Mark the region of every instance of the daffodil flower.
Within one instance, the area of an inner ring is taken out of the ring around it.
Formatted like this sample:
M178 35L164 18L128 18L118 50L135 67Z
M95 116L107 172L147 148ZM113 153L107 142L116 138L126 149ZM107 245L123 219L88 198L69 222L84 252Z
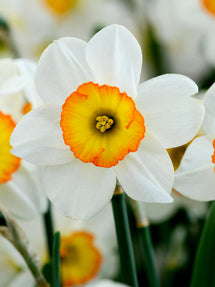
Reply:
M130 10L126 8L124 4L119 1L93 0L90 1L86 0L35 0L7 0L9 1L0 0L0 13L8 22L11 28L14 41L20 56L34 59L38 59L43 51L54 39L67 36L79 37L87 41L97 30L109 24L116 23L121 24L126 26L130 29L137 35L142 36L136 20Z
M167 152L165 148L181 145L188 141L197 133L204 115L204 109L202 103L191 97L198 89L195 83L187 77L180 75L164 75L146 82L138 86L142 64L141 49L133 35L123 26L111 25L98 32L88 43L75 38L63 38L50 45L44 52L39 62L36 74L36 89L45 104L39 108L32 111L22 118L12 134L11 141L13 148L12 153L32 163L46 166L44 173L45 190L51 201L67 216L84 219L94 215L111 200L116 184L117 178L127 194L134 199L147 202L168 202L173 201L169 194L173 184L174 170Z
M5 59L0 61L0 72L1 76L0 85L0 201L16 216L22 218L29 219L41 212L44 212L47 206L45 197L42 191L40 180L41 177L40 172L36 167L11 154L10 136L17 122L21 117L25 111L26 103L30 104L29 99L32 99L34 91L32 78L30 76L30 71L33 65L35 69L35 65L29 61L25 60L17 60ZM31 105L34 106L38 103L36 98L35 103L31 100Z
M73 220L63 216L55 209L53 209L53 214L55 221L57 230L59 230L61 234L60 260L61 280L62 287L83 286L90 282L94 283L96 279L99 283L102 278L114 278L117 274L119 267L116 238L114 226L114 222L111 207L111 205L107 205L99 214L92 219L86 222ZM30 271L26 267L25 263L13 246L4 239L0 237L0 250L1 254L0 267L0 271L1 283L5 286L16 287L25 285L29 287L36 286ZM32 220L28 221L19 220L19 223L25 232L33 250L38 256L40 260L40 266L44 266L49 260L47 254L42 222L40 217L37 217ZM9 282L15 284L10 286ZM34 226L33 231L31 226ZM93 285L96 286L97 282Z
M215 184L215 151L215 106L215 84L213 84L210 89L206 93L204 99L205 111L206 111L204 120L201 127L205 130L205 135L195 138L192 142L188 147L186 151L179 167L176 172L175 181L174 185L175 189L183 195L195 200L205 201L214 200L215 198L214 186Z
M86 285L86 287L128 287L130 286L119 283L109 280L99 280L99 281L91 283Z

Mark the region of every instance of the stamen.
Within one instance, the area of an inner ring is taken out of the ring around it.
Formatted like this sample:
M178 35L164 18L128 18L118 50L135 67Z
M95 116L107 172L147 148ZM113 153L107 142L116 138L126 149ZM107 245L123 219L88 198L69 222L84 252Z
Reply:
M104 133L107 130L113 127L114 121L113 119L108 117L109 116L104 115L102 116L98 116L96 117L96 121L99 121L96 123L96 127L99 131L100 129L100 132Z

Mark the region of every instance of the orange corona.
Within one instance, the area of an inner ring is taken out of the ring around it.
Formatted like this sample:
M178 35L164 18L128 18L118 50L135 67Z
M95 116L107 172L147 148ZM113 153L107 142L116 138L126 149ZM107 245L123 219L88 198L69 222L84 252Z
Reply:
M138 150L139 145L145 134L144 118L136 108L134 101L125 92L121 93L118 88L106 85L100 86L92 82L88 82L78 87L77 91L73 92L66 100L62 108L61 119L60 125L63 131L63 136L65 144L69 146L75 157L86 163L90 162L97 166L108 168L114 166L130 152L134 152Z
M22 110L22 114L24 115L31 111L32 110L32 106L30 102L26 102L23 107Z
M61 244L60 254L61 258L61 267L62 283L63 287L72 286L78 286L86 283L95 277L99 271L101 266L102 260L102 256L98 249L94 245L94 239L93 235L87 232L83 231L78 231L66 237L62 237Z
M209 12L215 16L215 1L213 0L202 0L202 2L207 11Z
M47 6L54 12L58 14L63 14L67 13L73 9L76 4L77 0L45 0Z
M13 172L14 172L19 168L21 159L15 156L10 153L11 148L12 148L9 142L11 134L16 125L15 123L10 116L11 115L7 115L3 114L0 110L0 184L6 182L10 180Z

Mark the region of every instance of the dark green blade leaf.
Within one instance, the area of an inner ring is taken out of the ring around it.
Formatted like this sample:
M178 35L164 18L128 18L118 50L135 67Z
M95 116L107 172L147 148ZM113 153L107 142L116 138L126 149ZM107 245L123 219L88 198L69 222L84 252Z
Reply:
M193 272L192 276L191 287L215 286L215 202L213 202L206 222L204 228L200 241L198 248L196 257L195 259Z
M52 281L53 287L59 287L61 286L60 279L60 232L56 232L54 236L53 246L52 269Z

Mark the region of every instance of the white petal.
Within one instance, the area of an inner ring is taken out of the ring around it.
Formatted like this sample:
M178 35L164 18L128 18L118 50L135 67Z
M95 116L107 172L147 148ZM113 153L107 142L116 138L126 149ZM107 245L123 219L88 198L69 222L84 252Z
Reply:
M34 164L43 165L61 164L73 160L73 154L70 150L69 146L65 145L62 134L62 130L60 126L60 122L61 106L55 103L49 103L30 112L23 117L19 122L13 132L11 138L11 144L14 148L10 151L17 156L22 158Z
M35 108L39 106L43 103L41 99L36 91L34 82L34 78L36 67L36 63L30 60L26 59L17 59L15 61L19 70L19 72L25 79L25 85L24 90L25 94L24 95L26 99L27 100L32 104L33 108Z
M24 271L17 273L17 274L14 278L7 286L8 287L21 287L26 286L33 287L35 284L35 280L30 271L31 270L25 269Z
M139 82L140 75L142 62L142 56L141 49L137 41L134 37L125 27L118 25L110 25L103 29L99 32L88 42L86 50L86 59L94 73L96 80L99 84L107 84L113 86L117 86L122 92L126 92L130 97L135 97L137 92L137 86Z
M212 140L207 137L199 137L194 140L187 149L179 167L176 172L175 177L174 188L183 195L195 200L207 201L215 199L215 193L214 189L215 183L215 177L214 164L212 164L211 157L213 155L213 151Z
M115 169L118 178L120 183L124 189L127 194L133 199L145 202L171 202L172 199L168 193L170 193L173 185L174 172L172 164L170 159L166 151L152 135L146 133L146 137L142 141L141 145L136 153L131 153L118 164Z
M76 90L79 85L85 82L93 81L93 77L91 72L86 62L85 58L85 54L86 42L78 39L67 37L69 38L62 38L54 42L45 50L40 59L38 65L36 72L35 85L40 97L41 97L44 102L57 101L61 103L74 91Z
M56 207L62 210L63 214L66 216L81 219L86 219L91 217L97 213L110 201L114 191L116 183L116 179L111 169L99 168L89 163L84 163L77 159L68 164L55 166L51 167L47 167L44 176L45 187L47 195Z
M144 116L146 126L146 130L156 135L156 136L165 148L170 148L182 145L191 140L195 136L199 129L204 115L204 108L201 102L191 97L193 95L198 92L198 88L194 82L185 76L174 74L168 74L154 78L140 85L138 96L136 100L137 106Z
M32 176L29 171L21 165L17 172L14 173L11 180L5 183L0 185L0 200L3 205L15 216L19 218L27 220L31 219L36 216L42 211L41 208L43 209L43 205L41 205L41 195L36 182L33 174ZM43 194L43 198L45 201L45 197Z
M159 223L164 221L171 217L176 211L178 207L177 201L176 203L175 200L171 203L142 203L148 218L149 218L150 222Z
M207 134L215 134L215 82L209 89L206 93L204 97L205 112L205 116L202 125L203 128Z

